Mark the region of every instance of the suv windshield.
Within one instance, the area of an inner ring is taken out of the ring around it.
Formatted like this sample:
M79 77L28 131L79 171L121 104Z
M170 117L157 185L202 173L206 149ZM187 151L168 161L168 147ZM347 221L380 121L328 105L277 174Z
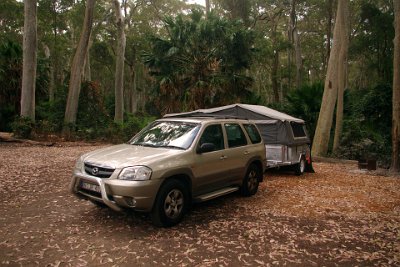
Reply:
M174 148L181 149L185 149L189 148L198 132L200 127L200 124L184 122L164 121L156 121L148 126L129 141L130 144L135 145L158 147Z

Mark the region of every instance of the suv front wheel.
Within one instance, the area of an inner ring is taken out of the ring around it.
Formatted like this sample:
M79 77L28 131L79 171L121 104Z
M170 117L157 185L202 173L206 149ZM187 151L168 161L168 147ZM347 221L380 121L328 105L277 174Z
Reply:
M151 218L154 225L162 227L169 227L175 225L181 221L187 209L189 201L189 196L188 191L183 183L175 179L172 179L165 182L160 189L155 202L153 209L151 213Z
M249 167L243 180L243 182L241 188L241 194L244 196L249 196L253 195L257 192L259 184L260 179L261 181L262 172L259 167L255 164L254 163L249 166Z

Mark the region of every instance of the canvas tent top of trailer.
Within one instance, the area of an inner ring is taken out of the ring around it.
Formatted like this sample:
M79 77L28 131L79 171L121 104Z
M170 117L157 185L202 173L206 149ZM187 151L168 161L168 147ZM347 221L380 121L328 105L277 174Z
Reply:
M164 117L187 117L216 116L221 117L246 119L255 123L258 127L264 142L266 146L267 168L271 168L285 166L292 166L296 174L300 174L305 171L309 172L313 172L310 147L310 141L305 126L305 122L301 119L296 118L289 115L264 106L244 104L234 104L230 105L208 109L201 109L190 112L170 114L165 115Z

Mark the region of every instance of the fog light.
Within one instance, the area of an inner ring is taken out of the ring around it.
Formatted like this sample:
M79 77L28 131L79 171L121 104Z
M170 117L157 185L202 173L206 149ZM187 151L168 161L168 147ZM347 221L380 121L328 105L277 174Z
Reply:
M136 205L136 200L134 198L130 197L125 197L125 202L126 202L128 206L133 207L137 206Z

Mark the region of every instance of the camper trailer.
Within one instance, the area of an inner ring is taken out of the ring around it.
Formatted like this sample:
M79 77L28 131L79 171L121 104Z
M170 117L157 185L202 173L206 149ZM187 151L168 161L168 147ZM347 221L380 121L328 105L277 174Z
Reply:
M310 141L305 126L305 122L302 120L264 106L244 104L234 104L230 105L208 109L201 109L190 112L170 114L165 115L165 117L207 116L212 116L231 117L250 120L256 124L259 129L266 147L267 168L273 168L285 166L291 166L297 175L299 175L306 171L312 171L310 147Z

